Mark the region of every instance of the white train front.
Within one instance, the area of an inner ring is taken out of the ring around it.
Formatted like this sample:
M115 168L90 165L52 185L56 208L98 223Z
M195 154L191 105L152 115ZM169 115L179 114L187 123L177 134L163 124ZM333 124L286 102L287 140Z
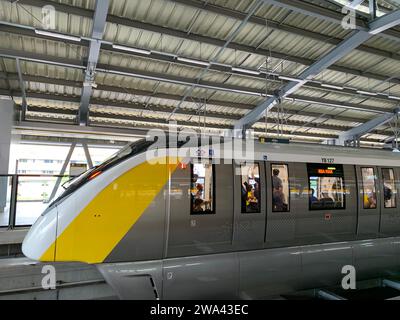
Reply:
M121 299L228 299L233 298L254 299L306 289L339 284L343 276L342 267L350 264L357 269L357 280L397 274L400 269L400 220L399 195L400 155L386 151L319 146L271 144L255 143L254 161L232 161L212 152L189 159L178 158L167 151L163 163L147 162L146 153L153 143L142 139L132 144L101 165L92 169L73 181L65 191L38 219L22 243L25 256L44 262L76 261L95 264Z

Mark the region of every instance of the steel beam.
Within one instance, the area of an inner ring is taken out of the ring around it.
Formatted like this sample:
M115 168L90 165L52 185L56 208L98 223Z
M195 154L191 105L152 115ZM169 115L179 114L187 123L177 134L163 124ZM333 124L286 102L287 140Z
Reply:
M146 31L160 34L164 34L186 40L201 42L220 47L224 46L225 42L226 41L193 33L189 35L184 31L169 28L132 20L126 18L108 14L107 18L107 22ZM264 56L270 56L274 58L301 64L307 66L311 65L314 61L303 57L294 56L283 53L253 47L232 42L226 47L233 50L237 50L249 53ZM58 11L90 18L93 16L93 10L75 7L68 5L57 3L51 3ZM362 76L382 81L386 80L386 77L377 74L365 73L361 70L340 66L333 65L328 68L334 71ZM42 7L47 2L40 0L19 0L19 3ZM330 14L335 16L338 20L340 15L340 22L343 17L340 13L328 10ZM400 31L392 31L396 34L394 36L398 41L400 38ZM313 5L311 7L323 10L325 15L327 13L323 8ZM304 6L304 2L297 4L296 2L295 8ZM292 0L288 1L284 0L289 4L293 2ZM294 7L293 3L290 7ZM306 4L307 8L310 4ZM307 12L307 9L303 11Z
M385 124L391 121L394 116L398 114L400 110L396 109L393 113L388 113L384 114L365 123L359 126L349 130L339 135L338 142L339 145L344 145L351 141L355 141L359 139L364 135L370 132L376 128Z
M339 44L344 38L337 38L328 36L324 34L299 28L283 23L279 23L275 21L256 16L252 16L248 22L271 29L285 32L316 40L325 43L329 43L333 45ZM245 16L245 13L221 6L196 0L170 0L170 1L191 7L196 8L234 19L243 20ZM387 51L364 45L361 45L357 50L368 53L374 54L383 57L391 58L396 60L400 59L400 55ZM361 3L366 0L354 0L352 5Z
M166 110L164 106L149 104L147 109L145 106L124 102L126 101L115 101L99 99L92 99L92 104L95 105L111 106L129 108L127 109L134 108L141 110L165 111ZM70 96L63 96L30 92L28 97L48 100L76 102L80 101L78 97ZM129 94L139 95L147 97L159 98L163 99L179 101L182 96L159 93L153 96L151 91L146 91L129 89ZM251 105L218 100L207 100L208 105L222 106L230 108L249 110L251 110L253 106ZM321 113L299 110L295 110L285 109L285 115L292 116L298 115L310 117L320 117ZM323 119L331 119L350 122L360 122L359 118L344 116L337 116L333 114L325 114ZM115 93L121 92L125 93L127 92L118 87L100 86L96 89L108 91ZM76 115L77 111L73 109L54 109L53 112L70 115ZM231 113L219 113L220 115L230 119L238 120L237 116ZM31 106L29 110L34 111L43 110L44 113L47 107ZM196 110L191 111L187 111L187 114L198 115ZM370 106L371 110L375 107ZM52 82L44 82L48 84Z
M114 86L98 84L96 90L107 91L113 93L121 93L156 98L178 101L182 99L183 96L160 92L156 93L150 91L118 87ZM338 106L338 102L324 99L319 99L313 98L309 101L307 97L296 95L295 97L297 101L309 104L317 104L336 107L341 108L339 107L350 109L373 113L375 114L388 112L388 110L371 106L355 104L342 104ZM25 75L24 78L28 81L66 86L77 88L81 88L83 82L37 76ZM238 109L251 110L255 106L246 104L212 99L208 99L206 104L210 105L221 106ZM318 117L322 115L320 113L304 111L285 110L286 113L290 115L301 115L313 117ZM360 122L360 119L346 116L325 115L325 119L333 119L354 122ZM58 100L62 101L68 99L62 96L54 96L51 98L46 93L45 99ZM9 74L8 77L11 80L18 80L18 75L14 74ZM68 101L73 102L77 102L77 97L69 96ZM31 92L31 97L35 97L40 98L40 93ZM197 99L193 96L188 99ZM290 99L286 102L290 103ZM2 75L0 72L0 78ZM101 105L101 99L99 103Z
M238 27L230 34L228 38L223 45L217 52L210 61L210 63L200 74L197 78L195 83L185 90L184 95L181 100L170 114L168 119L169 121L174 114L181 106L188 96L192 94L193 90L206 74L210 68L212 63L218 62L218 59L233 40L247 24L250 17L260 8L262 4L262 0L256 0L252 5L244 20L242 20Z
M123 128L124 129L106 127L96 126L80 126L72 124L46 123L35 122L29 121L24 121L20 122L14 123L13 130L19 130L19 132L23 132L23 130L29 130L47 132L54 132L58 134L75 136L79 135L88 137L89 136L94 136L99 139L106 137L115 136L116 139L120 137L122 139L127 141L131 141L135 139L145 137L147 133L147 130L143 128L129 128L131 129Z
M22 95L22 108L20 116L20 120L24 120L27 110L27 101L26 96L25 83L23 79L22 73L21 71L20 60L18 57L16 60L16 66L18 77L20 88Z
M142 107L138 104L127 103L123 101L115 101L99 99L93 99L91 104L95 105L124 108L142 110L151 110L159 112L170 112L172 109L156 105L149 105L150 109L145 107L144 104ZM42 93L28 92L28 97L30 98L59 101L79 102L79 97L73 96L65 96ZM301 115L313 117L321 117L320 113L319 113L288 110L284 112L288 115ZM360 119L344 117L337 117L334 115L325 115L323 118L327 120L332 119L353 122L360 122ZM225 119L232 119L237 120L241 117L230 114L220 113L209 111L209 116L214 114ZM249 110L252 106L242 105L235 106L237 105L230 103L225 103L224 106L231 107L237 107ZM193 116L199 116L195 110L188 111L186 108L185 111L181 111L180 114L192 115ZM64 114L72 115L76 114L76 111L72 110L66 110L61 112ZM32 106L29 110L36 111L38 107ZM12 92L16 96L21 95L21 92ZM346 106L341 105L340 108L346 108ZM171 98L163 96L161 97L166 99ZM388 111L386 110L381 112L381 113L385 113ZM0 94L4 93L0 89ZM179 99L178 95L175 99ZM45 106L42 110L46 110ZM372 109L374 107L368 107Z
M369 31L358 30L353 32L350 36L334 49L320 59L301 73L299 77L300 81L292 81L279 90L275 92L274 96L269 98L247 114L235 124L235 132L240 132L252 126L257 120L261 118L263 114L277 104L281 102L284 98L293 93L306 83L307 81L312 79L328 67L345 56L354 49L377 33L392 27L395 24L400 24L400 10L397 10L371 22Z
M116 74L129 77L135 77L148 80L159 81L181 85L185 85L189 86L193 84L195 80L180 77L161 74L139 70L134 70L126 68L107 65L98 65L97 72ZM73 68L82 68L82 67L77 60L66 59L51 57L43 55L23 52L6 49L0 49L0 56L12 58L19 58L22 60L37 62L45 61L47 59L48 63ZM300 102L303 103L309 103L332 107L350 109L378 113L384 113L388 111L387 109L363 106L358 104L348 103L344 103L325 99L313 98L297 95L289 95L288 101ZM235 93L258 96L265 96L265 92L256 89L202 81L196 86L206 89L231 92ZM272 97L272 95L267 95L267 97ZM3 94L7 95L10 93L5 93Z
M129 120L153 123L165 123L164 119L155 119L130 115L123 115L116 113L111 111L99 112L92 112L90 116L110 119ZM347 127L345 126L337 126L333 125L309 122L305 125L300 121L285 120L285 125L292 126L299 128L321 128L329 130L342 131ZM142 110L146 110L147 105L141 104L127 104L122 102L93 100L93 104L109 107L115 107L135 110L137 111ZM45 107L32 106L30 109L31 113L36 112L54 114L76 114L75 110L50 109ZM231 114L228 115L212 111L207 114L208 120L217 119L227 119L236 120L240 118L240 116ZM171 111L173 107L151 106L151 111L167 113ZM197 117L198 115L195 110L181 109L178 114ZM388 131L383 130L374 132L375 134L388 135ZM51 95L47 99L52 100ZM319 115L321 120L325 118ZM193 121L189 124L193 125ZM348 129L351 126L347 126Z
M341 24L343 20L344 16L342 13L335 11L310 3L302 1L284 0L262 0L267 4L276 6L309 16L315 17L324 21L328 21L337 24ZM380 35L381 36L391 40L400 41L400 31L396 30L392 30L388 29L383 31ZM369 31L370 27L368 26L368 22L357 18L356 25L356 29L360 31Z
M85 141L86 142L82 142L82 146L84 150L85 155L87 162L89 168L93 168L93 164L89 149L87 142Z
M365 0L349 0L349 4L347 6L350 8L356 9L358 6L362 4Z
M96 71L96 67L98 62L100 52L101 42L103 35L105 27L108 10L109 0L97 0L96 2L92 28L92 38L90 41L89 51L87 59L87 65L84 77L84 82L82 91L81 98L79 113L79 125L87 125L90 100L92 93L92 87L94 84L94 79Z
M63 177L65 173L68 165L71 159L73 152L74 151L76 146L76 142L72 142L71 145L65 160L59 174L60 176L61 177L58 177L54 186L51 194L49 198L49 202L51 202L55 196L60 185L62 180L62 175Z

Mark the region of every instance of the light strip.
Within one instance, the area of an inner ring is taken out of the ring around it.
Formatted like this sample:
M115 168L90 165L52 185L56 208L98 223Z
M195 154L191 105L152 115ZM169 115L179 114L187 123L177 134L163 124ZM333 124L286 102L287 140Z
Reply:
M255 70L247 69L236 67L232 67L232 71L236 72L240 72L254 75L260 75L260 71Z
M344 89L343 87L329 84L322 83L321 86L327 88L335 89L339 90L343 90Z
M285 76L280 76L277 78L284 80L299 82L302 82L303 80L291 77Z
M177 60L179 61L195 64L205 66L210 66L210 63L205 61L198 60L182 57L178 57Z
M378 94L379 93L365 91L361 90L357 90L356 92L360 94L368 95L373 96L377 96Z
M132 47L125 46L113 44L112 47L119 50L131 52L143 54L148 55L152 54L151 53L151 51L143 49L136 48Z
M395 96L389 95L388 98L398 100L400 100L400 97L399 96Z
M45 30L41 30L35 29L35 32L36 34L50 37L61 39L74 41L79 42L81 41L81 38L79 37L68 35L63 34L59 33L50 32Z

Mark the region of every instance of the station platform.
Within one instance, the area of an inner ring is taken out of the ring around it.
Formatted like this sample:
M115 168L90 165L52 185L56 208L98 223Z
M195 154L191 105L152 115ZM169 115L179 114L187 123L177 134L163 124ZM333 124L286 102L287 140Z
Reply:
M103 278L94 266L78 263L59 263L47 264L55 267L57 280L55 289L46 290L42 288L42 280L45 275L42 271L44 264L33 261L24 257L17 258L6 258L0 259L0 300L5 300L9 299L16 300L20 299L29 300L81 300L116 299L114 292L105 282Z
M44 264L33 261L23 256L21 248L22 242L28 230L28 228L22 229L6 230L0 231L0 300L14 299L39 300L71 300L116 299L116 295L103 278L94 266L81 263L48 263ZM41 285L42 280L45 275L42 271L44 265L50 265L55 267L56 273L56 289L52 290L44 290Z

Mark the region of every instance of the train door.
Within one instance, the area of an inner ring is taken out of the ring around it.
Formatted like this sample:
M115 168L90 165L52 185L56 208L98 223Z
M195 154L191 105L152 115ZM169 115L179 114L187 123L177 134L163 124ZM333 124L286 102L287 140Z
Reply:
M173 257L190 255L209 254L226 251L230 251L232 244L233 202L233 185L232 164L214 164L210 159L196 159L186 165L180 165L171 176L169 213L167 243L167 257Z
M399 197L397 190L397 184L399 180L399 172L397 168L381 167L378 168L379 172L379 186L381 195L380 207L381 211L380 232L383 235L391 236L400 233L400 220L399 209L398 205Z
M245 162L238 164L234 164L234 225L233 242L236 248L247 249L249 250L263 247L265 230L266 208L266 194L265 171L265 166L263 161L256 161L252 163Z
M356 166L358 193L358 214L357 235L362 238L366 238L370 236L376 236L379 232L380 215L381 211L380 200L380 189L378 183L378 168L375 166Z
M284 163L274 162L266 164L266 176L268 183L269 181L267 192L267 221L266 240L267 246L283 246L291 244L295 237L295 210L292 210L292 203L298 204L299 194L301 187L295 177L295 166L291 163ZM291 197L291 188L293 193L293 197ZM294 206L298 211L298 205Z

